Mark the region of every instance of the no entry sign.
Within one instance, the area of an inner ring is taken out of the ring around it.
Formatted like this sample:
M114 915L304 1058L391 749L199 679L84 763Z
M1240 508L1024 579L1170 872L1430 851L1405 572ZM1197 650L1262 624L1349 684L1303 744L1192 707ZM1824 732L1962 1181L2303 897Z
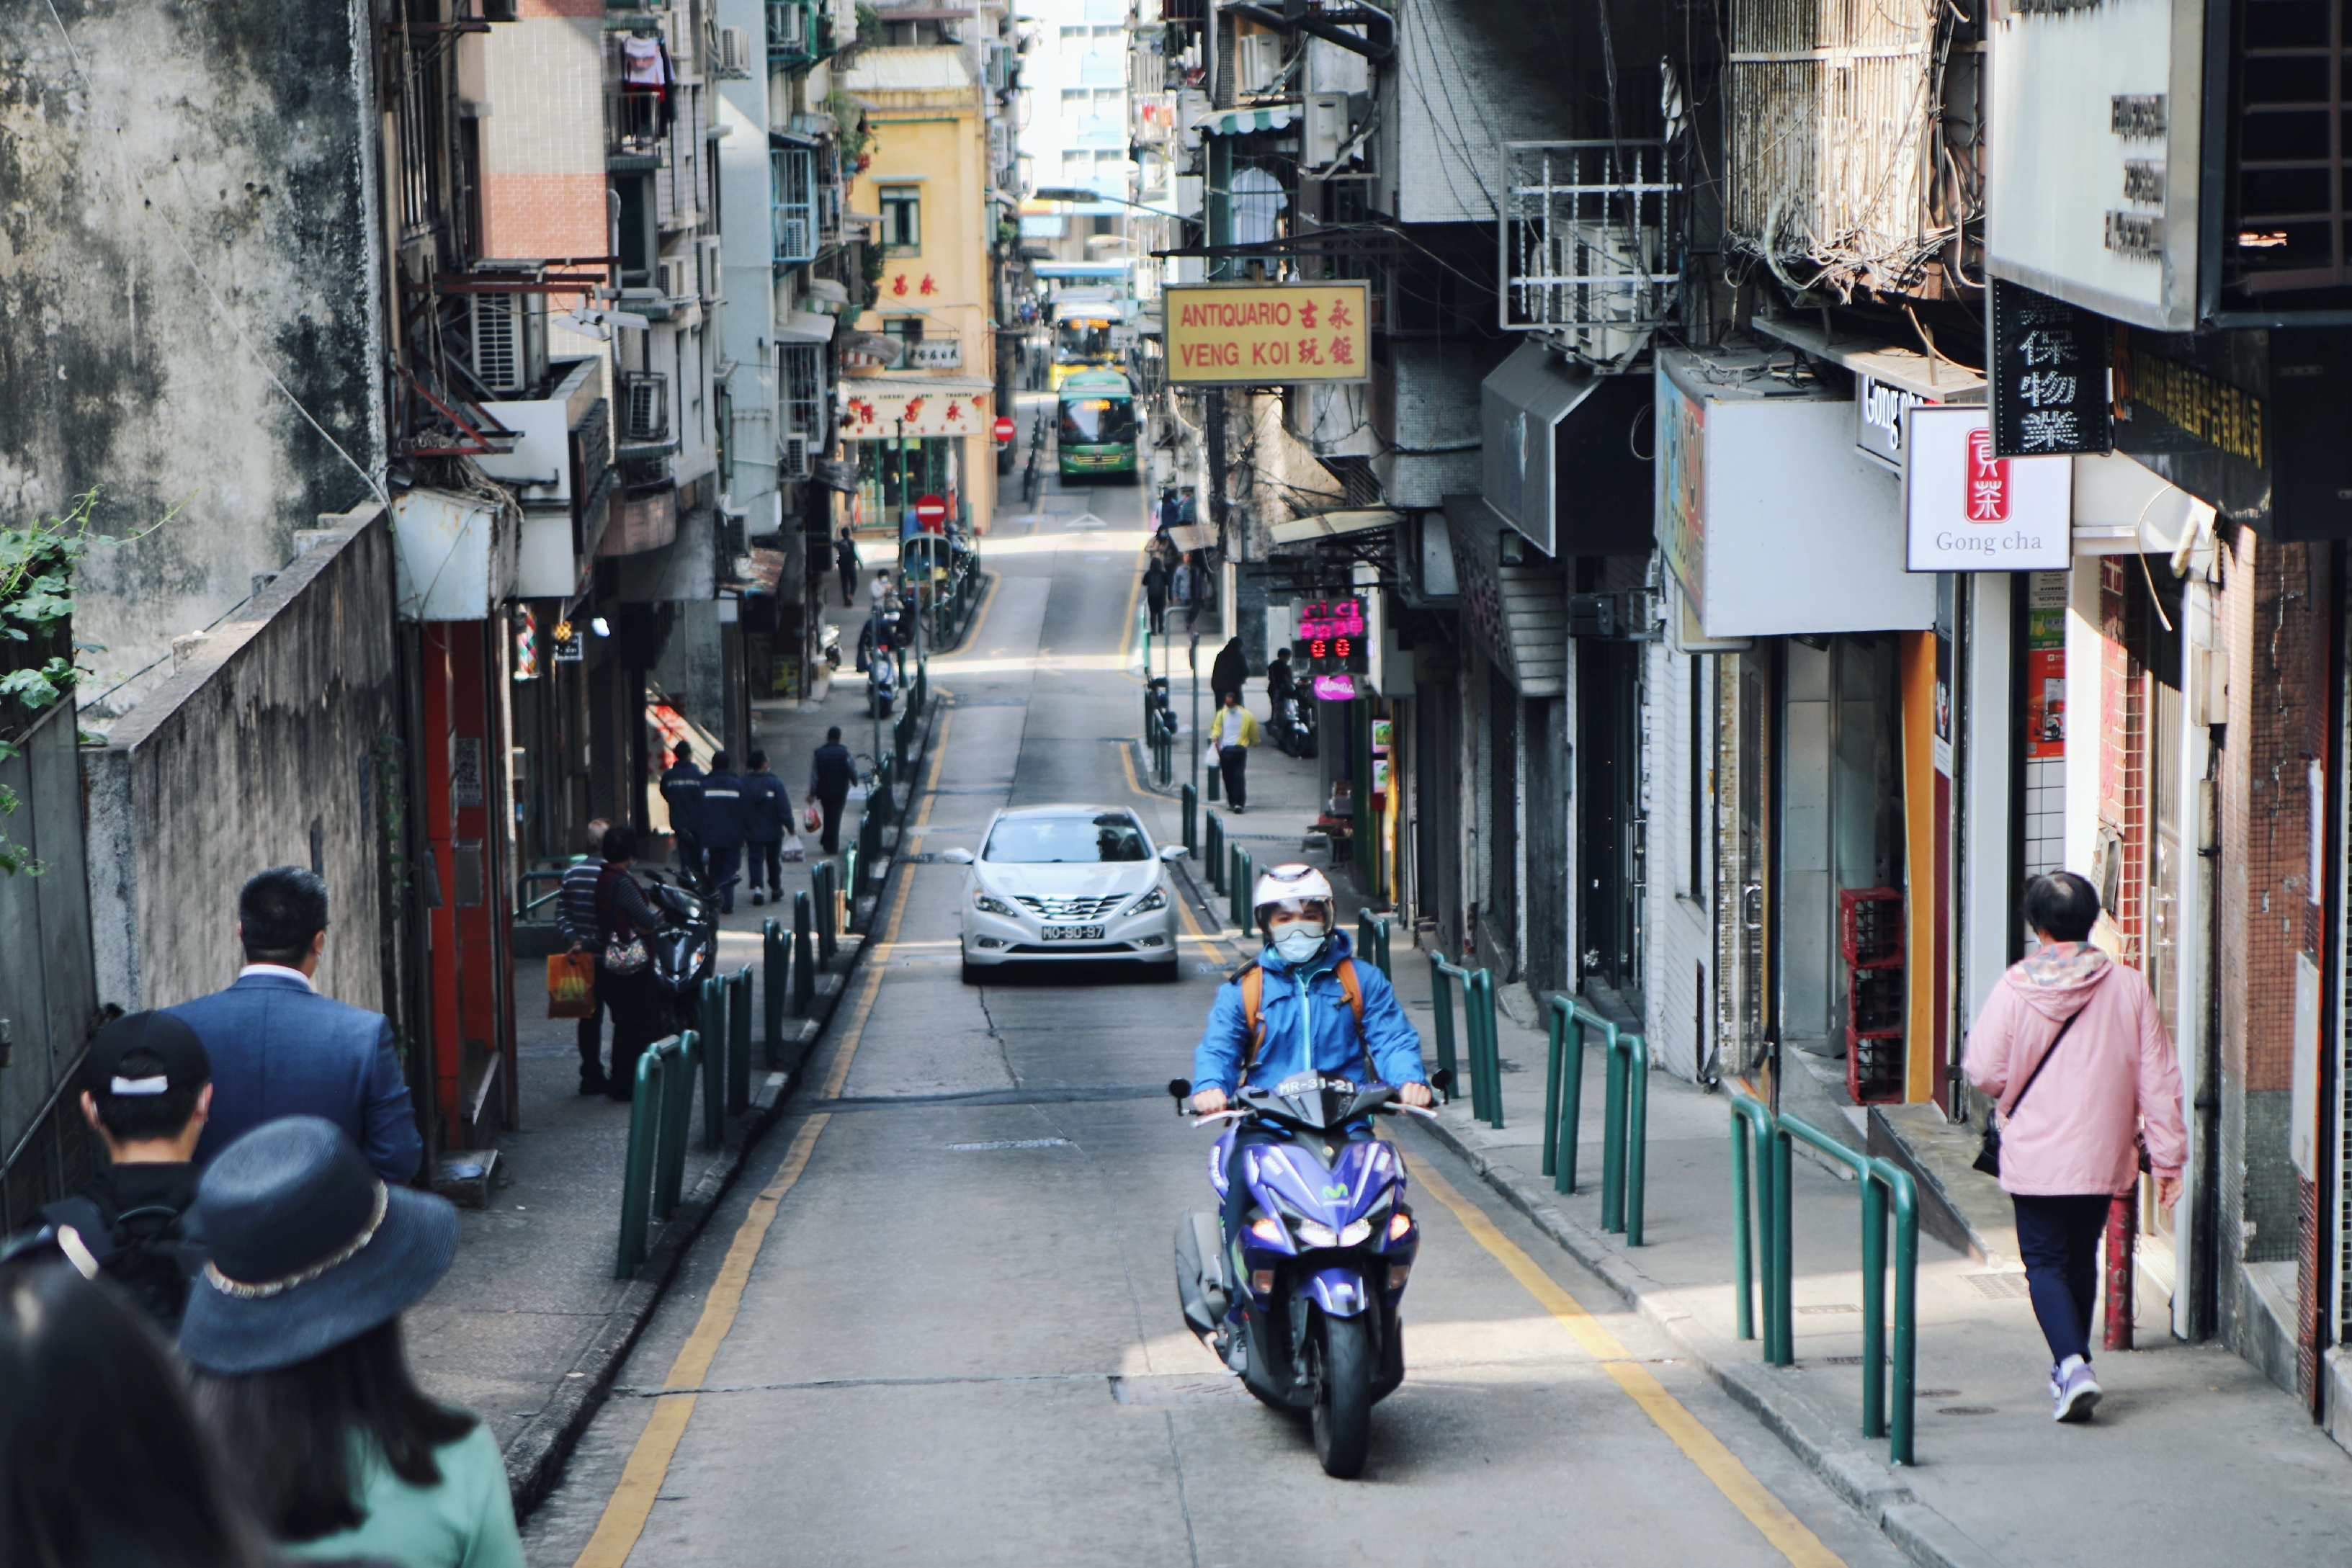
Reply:
M1016 423L1011 416L1001 415L994 421L993 429L994 439L1000 444L1009 443L1014 439L1016 433Z
M936 531L944 525L948 510L944 497L935 495L926 495L918 498L915 504L915 514L918 521L926 530Z

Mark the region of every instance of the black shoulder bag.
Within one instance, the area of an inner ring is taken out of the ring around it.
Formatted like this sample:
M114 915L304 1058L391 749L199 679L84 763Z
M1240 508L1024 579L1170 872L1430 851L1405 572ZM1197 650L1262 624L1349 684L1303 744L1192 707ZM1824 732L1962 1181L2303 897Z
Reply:
M2079 1009L2062 1024L2043 1055L2011 1101L2006 1113L2000 1113L2002 1117L2012 1116L2068 1032L2088 1005L2086 1000L2084 1009ZM1978 1155L1972 1163L1974 1169L1997 1177L2000 1174L2001 1136L1997 1119L1989 1118Z

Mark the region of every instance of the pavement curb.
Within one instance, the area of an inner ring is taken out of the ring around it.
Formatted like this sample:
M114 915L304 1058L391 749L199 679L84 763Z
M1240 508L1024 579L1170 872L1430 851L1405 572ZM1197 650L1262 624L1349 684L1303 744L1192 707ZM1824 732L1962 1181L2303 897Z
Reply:
M1606 1239L1550 1203L1550 1194L1486 1155L1444 1119L1419 1121L1441 1144L1469 1165L1488 1186L1586 1269L1596 1274L1620 1299L1671 1337L1706 1375L1779 1439L1838 1496L1871 1521L1921 1568L1999 1568L1999 1560L1911 1491L1896 1469L1853 1442L1835 1420L1810 1407L1781 1371L1734 1355L1722 1341L1696 1327L1698 1319L1680 1303L1670 1287L1646 1275Z
M739 1178L750 1154L781 1119L803 1076L801 1069L825 1036L874 938L845 936L848 961L830 975L838 984L818 988L810 1016L787 1021L789 1065L772 1067L755 1088L752 1107L728 1128L718 1151L665 1225L614 1311L542 1406L504 1448L504 1459L515 1515L520 1522L552 1492L577 1442L601 1407L688 1251ZM928 756L940 705L931 705L923 723L922 755ZM894 855L877 894L877 908L902 861Z

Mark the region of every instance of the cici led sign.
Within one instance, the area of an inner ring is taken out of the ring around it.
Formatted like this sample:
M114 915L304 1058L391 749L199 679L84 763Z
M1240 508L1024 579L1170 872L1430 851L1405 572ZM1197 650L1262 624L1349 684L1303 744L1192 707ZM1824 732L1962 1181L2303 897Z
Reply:
M1360 599L1303 602L1297 612L1295 644L1312 673L1365 669L1366 608Z

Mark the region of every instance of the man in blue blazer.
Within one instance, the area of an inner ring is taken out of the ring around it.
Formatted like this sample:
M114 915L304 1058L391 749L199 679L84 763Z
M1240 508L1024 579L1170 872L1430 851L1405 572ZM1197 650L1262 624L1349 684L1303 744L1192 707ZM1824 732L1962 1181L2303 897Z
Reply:
M318 995L311 984L323 946L328 911L327 885L318 873L284 865L257 873L239 894L237 932L248 962L228 988L168 1009L195 1030L213 1063L213 1111L194 1155L201 1166L244 1133L264 1123L301 1113L324 1117L341 1127L380 1175L394 1184L407 1184L419 1170L423 1145L387 1019Z

